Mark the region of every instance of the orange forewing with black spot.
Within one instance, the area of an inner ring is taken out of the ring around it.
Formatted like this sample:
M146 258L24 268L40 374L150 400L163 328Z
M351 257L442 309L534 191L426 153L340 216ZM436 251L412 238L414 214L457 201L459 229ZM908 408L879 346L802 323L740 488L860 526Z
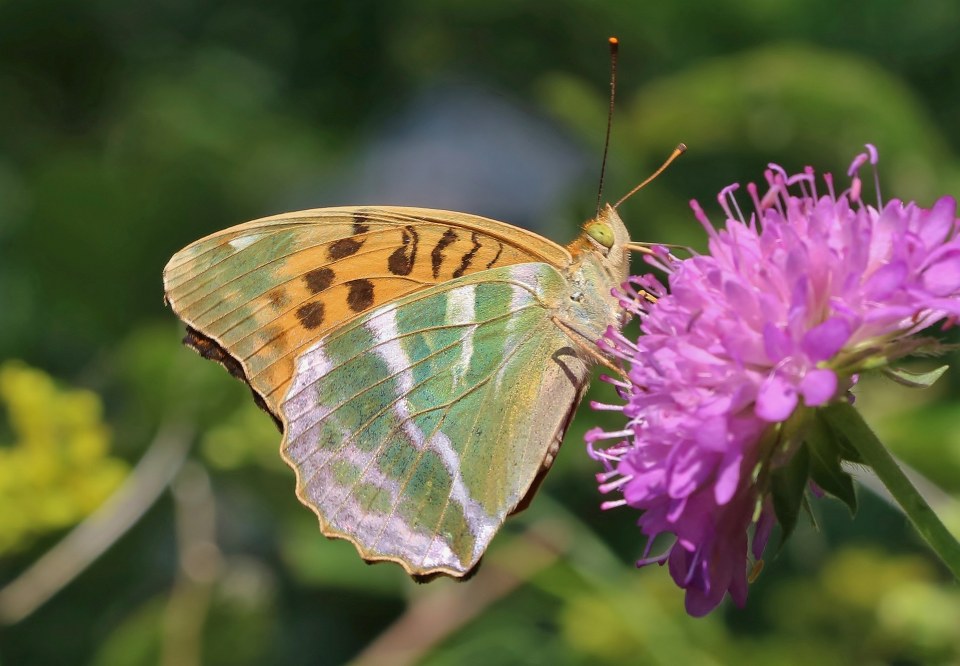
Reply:
M538 261L561 267L569 265L570 255L565 248L536 234L500 222L463 213L413 208L344 207L309 210L260 219L207 236L176 253L163 271L167 302L191 329L186 341L206 356L219 360L245 379L270 413L276 414L292 380L295 357L330 331L369 309L431 285L495 267Z

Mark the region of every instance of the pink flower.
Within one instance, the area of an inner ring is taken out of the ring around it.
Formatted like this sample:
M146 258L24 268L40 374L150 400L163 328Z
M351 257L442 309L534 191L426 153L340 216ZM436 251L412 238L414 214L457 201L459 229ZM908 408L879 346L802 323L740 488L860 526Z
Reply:
M709 254L679 260L660 247L648 262L668 273L668 290L651 275L631 278L620 294L623 305L640 317L643 334L635 343L612 329L600 346L629 364L628 380L611 379L625 404L593 406L621 411L628 422L621 432L590 431L586 437L590 453L607 468L598 477L602 493L618 491L622 498L603 503L604 508L627 505L641 511L639 526L648 539L647 552L638 565L668 562L672 578L686 590L687 611L702 616L717 606L727 593L742 607L747 597L748 545L755 560L761 557L775 517L776 470L787 464L804 444L805 429L815 408L845 397L861 371L886 365L918 348L914 334L940 320L960 315L960 241L955 200L945 196L928 209L895 200L875 208L862 202L858 169L866 161L876 164L876 151L871 145L850 167L851 186L837 196L829 173L824 177L827 193L818 193L812 168L791 177L775 164L765 173L769 190L761 197L752 183L747 187L755 212L745 221L730 186L717 197L727 217L725 228L716 231L696 201L690 204L709 235ZM674 541L661 555L649 557L655 536L672 533ZM597 449L598 442L611 440L612 446Z

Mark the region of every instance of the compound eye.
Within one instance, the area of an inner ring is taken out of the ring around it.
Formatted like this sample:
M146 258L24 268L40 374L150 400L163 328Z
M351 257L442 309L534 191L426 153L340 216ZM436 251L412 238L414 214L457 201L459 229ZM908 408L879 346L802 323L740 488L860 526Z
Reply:
M602 246L609 249L613 247L614 243L614 233L612 227L608 224L598 221L594 221L587 224L585 231L588 236L599 243Z

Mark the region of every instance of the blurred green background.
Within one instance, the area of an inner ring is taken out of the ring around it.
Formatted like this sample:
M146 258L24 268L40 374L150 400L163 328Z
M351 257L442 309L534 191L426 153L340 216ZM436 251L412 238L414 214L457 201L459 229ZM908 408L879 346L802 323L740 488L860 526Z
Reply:
M161 269L173 251L208 233L255 217L302 207L373 203L455 208L529 226L565 243L593 210L607 103L607 36L621 37L618 102L605 192L614 200L651 171L682 140L689 154L620 210L635 238L703 245L686 201L696 196L720 223L713 196L729 182L759 180L768 161L841 174L865 141L878 145L883 195L931 203L939 194L960 194L960 5L953 0L834 2L815 0L657 3L499 0L417 1L16 0L0 3L0 652L0 664L118 665L412 663L439 664L960 664L960 591L896 511L865 489L855 521L836 501L816 502L817 527L804 525L781 552L773 549L743 611L726 604L707 619L689 619L665 569L632 567L644 547L630 511L602 513L581 434L601 417L582 409L536 502L497 536L478 577L416 586L395 565L364 566L348 543L326 541L293 493L294 478L277 456L278 434L241 385L179 344L183 329L162 303ZM925 393L867 379L857 400L872 425L899 455L943 490L931 498L954 528L960 523L960 372ZM611 398L598 382L593 397ZM67 582L87 559L92 565Z

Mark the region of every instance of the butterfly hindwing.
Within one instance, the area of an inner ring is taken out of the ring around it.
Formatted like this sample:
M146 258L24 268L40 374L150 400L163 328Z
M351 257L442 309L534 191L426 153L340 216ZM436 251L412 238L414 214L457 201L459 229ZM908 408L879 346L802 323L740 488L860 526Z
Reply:
M274 416L291 384L295 358L329 331L383 304L433 285L481 271L535 260L561 267L571 260L565 248L532 233L492 220L462 213L410 208L347 207L302 211L250 222L203 238L177 253L165 268L164 278L167 300L192 331L186 340L206 356L218 359L241 373Z
M316 342L297 357L294 382L279 411L285 426L282 454L298 473L297 495L318 514L325 535L351 540L366 559L399 561L409 573L464 575L473 568L502 522L523 499L543 467L550 462L586 381L587 367L549 317L558 299L567 297L564 276L547 263L528 263L493 269L442 283L373 309Z

